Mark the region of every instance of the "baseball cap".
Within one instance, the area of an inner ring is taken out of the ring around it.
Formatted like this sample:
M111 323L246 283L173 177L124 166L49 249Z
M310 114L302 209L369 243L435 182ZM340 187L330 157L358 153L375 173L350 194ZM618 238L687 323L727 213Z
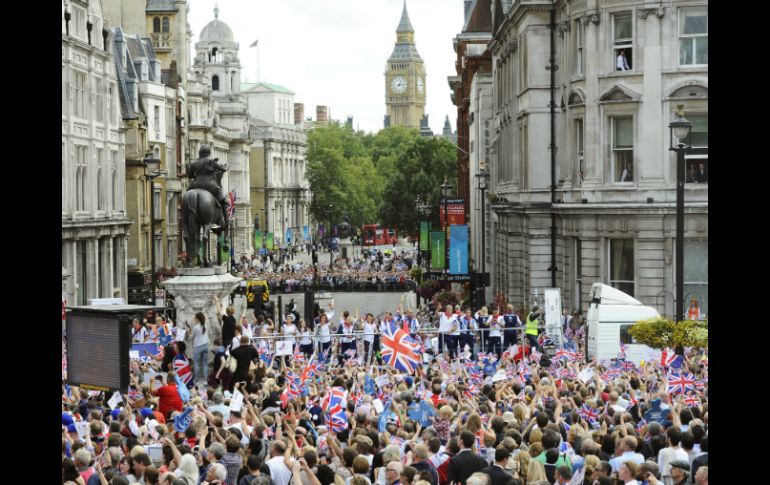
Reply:
M119 415L120 411L119 407L115 409L110 412L112 419L117 419Z
M69 413L64 413L63 411L62 416L62 425L68 425L66 426L73 425L74 421L72 417Z
M140 411L142 419L143 418L148 418L153 419L155 416L151 408L142 408Z

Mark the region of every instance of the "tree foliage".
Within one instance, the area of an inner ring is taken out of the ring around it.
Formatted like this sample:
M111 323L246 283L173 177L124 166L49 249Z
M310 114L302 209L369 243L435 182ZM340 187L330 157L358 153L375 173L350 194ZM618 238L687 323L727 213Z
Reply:
M416 234L418 227L416 212L417 195L432 206L431 221L438 223L438 204L441 199L440 186L446 176L453 183L456 177L456 153L454 145L445 139L421 137L417 130L396 126L385 129L374 135L350 130L336 123L331 123L327 126L317 128L308 133L308 164L307 175L313 195L309 212L319 221L328 221L330 213L335 224L347 215L354 226L369 223L379 222L385 226L397 228L401 234Z
M708 322L688 320L677 323L663 317L658 317L650 319L639 321L629 329L630 335L638 342L653 348L672 348L685 347L708 348Z

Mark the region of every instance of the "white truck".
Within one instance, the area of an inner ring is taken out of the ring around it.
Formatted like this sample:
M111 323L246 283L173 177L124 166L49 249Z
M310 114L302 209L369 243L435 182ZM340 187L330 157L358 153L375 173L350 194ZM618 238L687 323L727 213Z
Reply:
M635 344L628 331L632 325L639 321L660 316L654 308L645 305L629 295L617 289L602 283L594 283L591 290L589 307L587 317L587 359L596 358L597 361L613 359L618 357L621 342L626 345L626 359L638 365L641 360L648 361L656 358L660 352L641 344Z

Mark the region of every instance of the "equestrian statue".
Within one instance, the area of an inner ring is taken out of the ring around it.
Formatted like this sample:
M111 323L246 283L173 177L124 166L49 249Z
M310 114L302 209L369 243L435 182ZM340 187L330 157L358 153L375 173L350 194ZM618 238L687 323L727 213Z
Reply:
M218 163L218 158L210 158L211 148L205 145L199 149L199 158L193 162L187 165L187 175L191 180L189 188L182 197L182 217L184 228L184 237L187 255L185 266L192 266L195 257L198 261L202 261L204 267L210 266L208 251L209 245L209 233L212 231L219 236L225 233L228 227L228 213L230 204L227 196L221 186L221 178L223 173L229 170L229 166Z

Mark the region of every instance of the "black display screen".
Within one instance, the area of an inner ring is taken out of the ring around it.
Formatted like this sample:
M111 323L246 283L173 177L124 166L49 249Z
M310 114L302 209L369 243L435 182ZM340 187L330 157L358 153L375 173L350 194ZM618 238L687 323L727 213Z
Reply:
M113 312L79 311L74 309L67 314L67 349L68 383L89 389L126 391L129 381L129 368L128 349L130 337L129 333L131 318L127 315Z

